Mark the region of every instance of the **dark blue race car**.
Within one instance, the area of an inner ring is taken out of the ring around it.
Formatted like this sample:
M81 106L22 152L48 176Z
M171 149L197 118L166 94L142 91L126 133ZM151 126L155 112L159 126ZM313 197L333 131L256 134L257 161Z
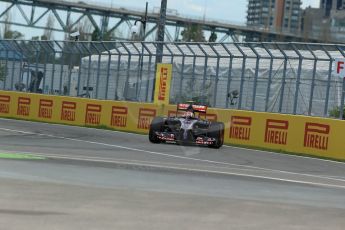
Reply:
M224 139L224 123L220 122L207 121L206 116L207 106L186 103L182 104L177 104L176 116L162 117L155 117L150 124L149 137L150 142L154 143L171 142L183 145L201 145L208 146L212 148L219 148L223 145Z

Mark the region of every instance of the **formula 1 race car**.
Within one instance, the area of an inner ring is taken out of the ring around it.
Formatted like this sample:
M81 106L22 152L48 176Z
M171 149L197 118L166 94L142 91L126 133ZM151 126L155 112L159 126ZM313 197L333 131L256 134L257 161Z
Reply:
M202 145L214 148L219 148L223 145L224 137L224 123L220 122L207 121L206 116L207 106L191 104L184 103L186 104L177 104L176 116L164 117L155 117L151 123L149 133L149 140L153 143L172 142L183 145ZM204 115L204 119L200 118ZM196 112L199 115L196 117ZM182 113L182 115L178 115Z

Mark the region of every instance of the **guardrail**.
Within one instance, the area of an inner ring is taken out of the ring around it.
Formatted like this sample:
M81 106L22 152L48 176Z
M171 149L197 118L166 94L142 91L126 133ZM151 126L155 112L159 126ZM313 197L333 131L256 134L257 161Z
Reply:
M218 108L228 108L253 111L293 114L327 117L332 116L339 116L339 107L342 108L341 102L342 92L342 80L334 76L332 72L334 58L344 58L344 46L331 44L283 43L163 43L163 62L172 64L172 80L170 96L170 103L175 103L186 100L192 100ZM159 43L145 42L80 42L58 41L24 41L0 40L0 89L99 99L144 102L152 102L154 87L156 56L156 49Z

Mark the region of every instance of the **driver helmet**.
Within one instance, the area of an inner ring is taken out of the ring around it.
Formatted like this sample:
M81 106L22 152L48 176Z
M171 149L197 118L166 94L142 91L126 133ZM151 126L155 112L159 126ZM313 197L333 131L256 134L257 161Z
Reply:
M194 118L194 110L192 105L189 105L185 113L185 117L188 118Z

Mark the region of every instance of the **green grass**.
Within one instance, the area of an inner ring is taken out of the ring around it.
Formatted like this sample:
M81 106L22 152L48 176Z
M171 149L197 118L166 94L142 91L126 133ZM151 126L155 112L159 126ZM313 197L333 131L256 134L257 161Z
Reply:
M28 154L24 154L10 153L0 153L0 159L12 159L29 160L42 160L46 158L42 157L41 157Z

